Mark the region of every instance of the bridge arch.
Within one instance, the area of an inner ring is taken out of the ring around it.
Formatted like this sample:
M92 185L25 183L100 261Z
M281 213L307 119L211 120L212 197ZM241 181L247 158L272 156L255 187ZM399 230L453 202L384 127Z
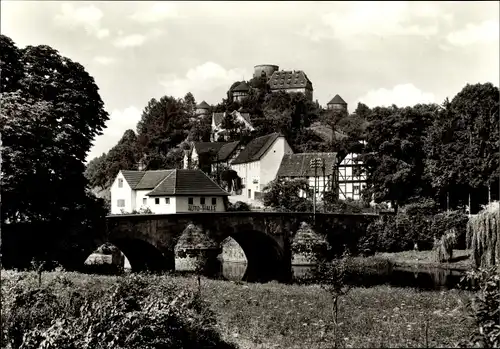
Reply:
M221 242L229 236L236 241L243 251L247 260L247 266L242 281L261 282L265 282L273 280L284 280L287 273L290 263L287 263L284 250L273 237L261 231L250 228L237 227L231 231L227 231L222 237Z
M116 238L109 241L114 245L121 250L130 263L131 269L134 272L147 271L151 271L155 272L170 269L171 263L167 257L160 250L150 243L138 238Z

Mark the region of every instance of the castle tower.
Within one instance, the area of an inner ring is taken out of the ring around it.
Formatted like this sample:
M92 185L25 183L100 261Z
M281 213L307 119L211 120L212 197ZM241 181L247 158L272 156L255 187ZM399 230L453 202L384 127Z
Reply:
M327 110L334 110L343 111L347 112L347 104L337 93L327 105Z
M258 65L254 66L254 72L253 77L262 77L264 76L269 80L274 72L279 70L279 66L275 65L267 64L261 64L263 65Z
M248 96L250 89L247 83L243 81L237 86L232 90L233 100L236 101L241 102L242 100Z
M209 113L210 106L204 101L201 102L201 103L196 106L196 110L195 113L197 116L201 116L206 115Z

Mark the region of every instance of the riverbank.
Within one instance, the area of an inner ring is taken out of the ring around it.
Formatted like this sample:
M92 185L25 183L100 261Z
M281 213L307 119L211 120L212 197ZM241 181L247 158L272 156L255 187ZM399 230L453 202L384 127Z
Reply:
M415 251L407 251L395 253L378 253L371 257L365 257L374 260L386 260L396 267L418 267L439 268L464 271L472 269L473 264L470 250L453 250L453 260L447 263L441 263L436 261L435 256L435 252L431 250L429 251Z
M224 338L236 344L241 348L255 349L264 348L306 348L317 349L334 347L332 308L333 302L327 292L317 285L288 285L275 283L259 284L213 280L201 278L201 297L207 302L217 321L217 327ZM378 286L369 288L354 288L339 301L339 337L341 347L425 347L427 341L429 347L445 347L456 346L459 341L468 338L472 325L466 317L466 304L471 294L465 291L455 290L436 292L385 286ZM92 299L102 299L103 293L112 292L115 283L128 277L87 275L75 273L54 272L42 274L42 288L56 289L59 295L68 294L74 291L87 295L100 295ZM12 291L25 291L38 288L36 273L1 272L2 299L13 297ZM197 277L163 276L141 276L140 278L153 289L158 285L170 285L173 293L185 290L198 290ZM166 297L161 292L156 297Z

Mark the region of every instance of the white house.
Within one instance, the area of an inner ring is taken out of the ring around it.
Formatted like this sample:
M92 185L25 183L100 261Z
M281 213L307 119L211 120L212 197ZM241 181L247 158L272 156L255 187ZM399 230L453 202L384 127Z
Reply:
M316 200L323 200L323 193L331 190L336 173L335 168L337 164L337 153L330 152L328 153L308 153L286 154L284 155L277 173L277 178L286 180L301 179L307 180L310 190L314 190L316 185ZM311 161L315 159L320 159L321 166L316 169L311 166ZM306 193L301 191L300 196L305 197Z
M226 210L224 198L230 195L221 188L204 173L200 170L172 169L174 170L140 171L133 171L123 170L119 172L111 187L111 214L130 213L148 208L154 213L160 214L198 211L209 212L221 212Z
M254 204L256 199L259 199L264 188L269 182L275 179L282 159L285 154L292 154L293 152L290 146L283 135L279 133L273 133L268 135L256 138L246 145L246 146L234 160L231 164L231 168L235 171L241 179L244 187L241 195L230 196L230 201L241 201Z
M212 130L211 135L211 140L216 142L219 138L219 136L223 136L225 131L221 126L222 122L228 113L224 112L222 113L212 113L212 121L211 126ZM251 123L250 118L250 114L241 112L235 110L229 114L235 119L235 121L243 123L246 129L247 129L253 132L254 128Z

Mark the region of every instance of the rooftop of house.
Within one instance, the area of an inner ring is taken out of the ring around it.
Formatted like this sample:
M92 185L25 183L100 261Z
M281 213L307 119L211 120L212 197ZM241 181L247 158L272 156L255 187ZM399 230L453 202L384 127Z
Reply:
M201 109L206 109L210 108L210 105L204 101L203 101L197 105L196 108Z
M226 114L225 112L221 113L213 113L213 121L216 127L220 126L220 125ZM236 116L238 115L242 117L247 123L251 125L250 116L250 114L246 112L243 112L237 111L236 110L232 112L231 115Z
M347 103L337 94L332 98L332 100L326 104L329 105L336 104L347 105Z
M286 89L297 88L307 88L312 90L312 83L304 72L299 70L300 71L275 71L272 75L268 82L272 90Z
M308 153L286 154L283 157L277 173L277 177L313 177L315 174L315 169L311 167L310 163L312 159L319 158L323 159L325 167L324 176L331 176L337 163L337 153L334 152L324 153ZM323 168L317 168L317 176L323 176Z
M260 160L260 159L278 138L283 135L279 133L273 133L271 134L256 138L249 142L246 146L235 159L232 163L233 165L246 163Z
M230 194L225 191L204 173L200 170L178 169L170 170L144 171L137 171L123 170L121 171L127 182L133 190L152 190L146 195L151 196L185 196L189 195L222 196L229 196Z
M237 147L239 143L238 141L234 142L193 142L193 146L198 154L208 153L211 149L217 153L216 159L219 161L226 161Z
M250 89L249 85L244 81L231 90L234 92L248 92Z

